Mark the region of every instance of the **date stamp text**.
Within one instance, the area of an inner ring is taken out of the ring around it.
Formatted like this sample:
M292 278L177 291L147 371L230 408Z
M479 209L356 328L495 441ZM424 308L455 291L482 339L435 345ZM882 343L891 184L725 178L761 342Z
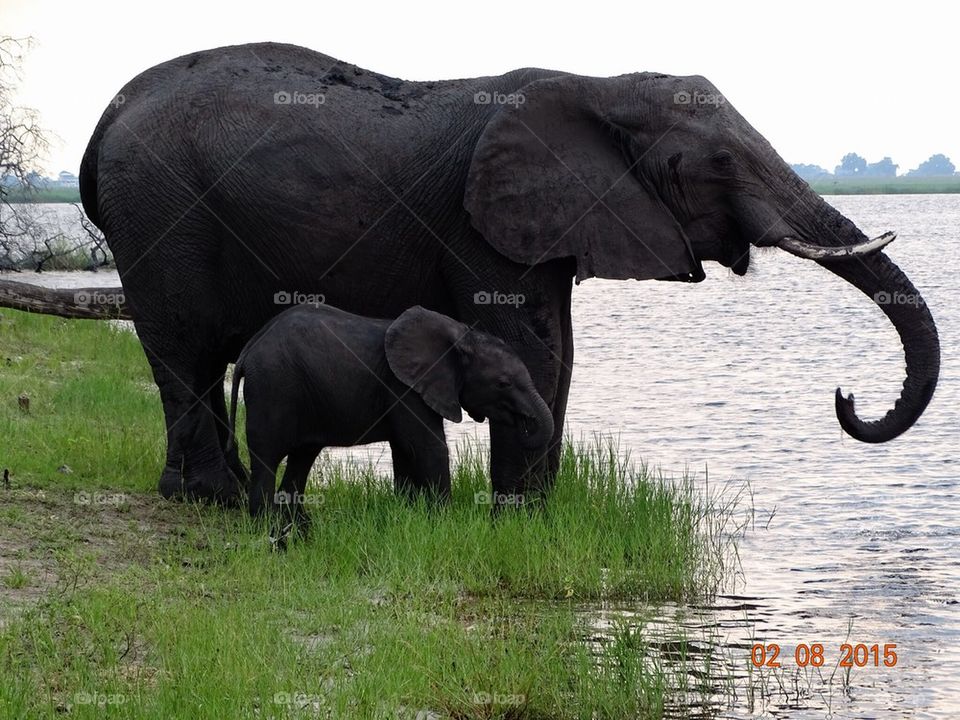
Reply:
M895 643L878 644L854 643L844 643L839 646L837 665L842 668L863 667L895 667L898 662ZM822 667L826 664L833 665L827 655L830 653L823 643L798 643L794 649L793 660L797 667ZM780 668L785 661L781 646L776 643L756 643L751 648L751 662L754 667Z

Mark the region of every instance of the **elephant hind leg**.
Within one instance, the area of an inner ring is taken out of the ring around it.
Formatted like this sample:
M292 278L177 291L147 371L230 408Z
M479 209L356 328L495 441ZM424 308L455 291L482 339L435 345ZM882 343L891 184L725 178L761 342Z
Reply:
M306 488L310 471L323 447L316 445L305 445L294 449L288 456L285 471L281 482L279 495L281 516L290 522L301 532L306 532L310 523L310 517L306 509Z
M273 510L276 504L276 474L283 456L279 453L268 453L256 441L250 440L249 445L251 464L251 475L249 495L249 510L251 517L258 518L266 515Z
M225 366L221 371L218 367L217 373L219 380L215 386L210 388L208 402L214 416L219 442L224 454L226 466L233 476L236 484L241 487L249 488L249 475L239 456L239 447L236 442L228 451L227 446L229 431L229 419L227 411L224 383L225 375Z
M158 488L165 497L215 501L230 505L239 503L244 488L225 460L221 437L225 437L226 410L222 394L222 376L226 366L222 335L230 315L228 295L210 280L212 269L222 266L217 238L221 223L196 202L196 195L180 184L160 182L147 204L130 194L126 185L118 184L97 188L102 197L111 196L110 211L104 214L104 233L116 260L126 299L134 311L134 323L159 389L165 417L167 444L166 460ZM132 161L146 160L146 166L126 169L132 176L153 177L157 170L150 158L135 157Z
M210 500L227 505L239 504L242 491L241 484L227 466L222 449L218 430L219 420L215 408L215 391L222 393L222 379L216 380L214 373L199 373L190 363L181 362L178 358L160 355L153 344L141 332L141 337L159 389L164 412L167 435L167 449L165 465L159 484L161 495L173 499Z

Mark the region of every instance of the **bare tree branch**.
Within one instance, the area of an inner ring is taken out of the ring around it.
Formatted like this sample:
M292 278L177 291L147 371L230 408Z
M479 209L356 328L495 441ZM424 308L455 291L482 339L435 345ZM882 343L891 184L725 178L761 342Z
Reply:
M112 257L106 244L106 241L102 233L89 219L86 215L82 207L77 203L72 203L78 214L78 220L81 227L89 239L87 244L90 248L91 265L87 268L95 273L101 267L112 265Z
M16 88L22 79L21 70L24 57L32 44L32 38L16 38L3 35L0 39L0 200L6 195L8 190L5 180L14 177L22 187L29 187L33 185L36 176L33 172L39 159L43 157L49 147L47 139L40 126L38 113L33 109L16 106L13 101Z
M39 189L42 179L35 169L49 146L36 110L16 106L12 100L21 78L23 57L32 44L29 38L0 37L0 270L17 271L29 268L39 272L49 269L96 270L112 261L102 234L86 217L79 205L74 204L79 219L65 227L62 216L41 206L10 202L9 193L14 186L19 190Z

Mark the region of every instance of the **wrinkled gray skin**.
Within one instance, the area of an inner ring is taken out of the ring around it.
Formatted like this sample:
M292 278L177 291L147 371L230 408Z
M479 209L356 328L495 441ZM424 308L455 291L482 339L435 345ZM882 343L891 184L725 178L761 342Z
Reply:
M277 291L323 293L328 303L370 317L397 317L405 308L420 304L500 337L519 354L554 416L554 433L545 458L522 447L512 428L490 423L493 488L503 494L550 486L558 465L573 355L570 303L572 281L593 277L701 281L703 261L719 262L741 276L748 270L751 246L771 246L789 237L829 248L863 242L863 233L811 190L705 78L644 73L597 79L531 67L496 77L409 83L371 72L300 47L260 43L199 52L156 66L131 81L103 114L82 161L80 180L84 209L106 235L164 404L168 446L161 493L231 500L239 490L243 469L235 452L224 452L228 425L220 384L226 367L261 326L283 308L273 301ZM912 426L929 402L939 377L939 341L933 320L923 301L882 305L905 347L906 377L899 402L882 418L869 423L856 416L852 401L836 393L837 416L844 430L862 442L887 442ZM820 264L871 298L879 294L920 297L908 278L881 251L865 257ZM476 292L522 294L523 304L476 303ZM631 331L645 326L642 298Z
M553 433L552 412L537 392L524 363L504 341L419 306L407 310L394 321L365 318L328 306L301 305L284 311L251 339L238 358L234 374L230 416L231 440L235 426L239 384L245 377L246 431L251 463L250 513L257 517L274 504L277 468L284 457L288 458L279 496L291 503L295 521L306 520L302 501L310 469L323 447L357 445L389 440L393 459L395 486L399 494L447 501L450 496L450 472L442 419L461 422L461 406L477 421L487 419L513 429L519 443L533 451L543 452Z

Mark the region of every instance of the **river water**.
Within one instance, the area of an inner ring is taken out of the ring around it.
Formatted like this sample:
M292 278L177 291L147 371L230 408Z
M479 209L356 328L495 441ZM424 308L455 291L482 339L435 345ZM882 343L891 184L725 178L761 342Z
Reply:
M740 512L751 512L752 521L739 544L740 573L710 609L663 608L649 629L661 628L667 648L682 626L686 639L713 654L707 692L677 698L679 716L743 718L960 718L960 500L958 496L958 438L960 306L955 273L960 265L960 195L828 197L871 237L893 228L900 236L887 251L920 289L939 326L943 359L939 388L927 412L908 433L884 445L861 444L842 434L834 415L833 390L856 393L858 411L864 418L878 418L897 398L903 378L903 355L896 332L870 300L825 270L776 250L754 253L752 270L742 279L719 267L707 267L708 280L697 284L587 280L574 291L575 365L568 414L568 433L589 439L598 431L618 438L621 449L670 477L694 474L696 482L743 496ZM897 664L833 672L845 643L896 644ZM649 616L647 607L591 607L584 611L600 635L614 622ZM758 671L749 664L752 643L778 643L783 668ZM796 667L795 647L822 642L826 664L819 670ZM83 275L43 277L44 284L111 285L116 275ZM451 441L485 434L485 428L467 422L448 428ZM368 447L351 453L385 466L390 457L383 447Z
M922 292L939 327L943 359L939 389L925 414L907 434L884 445L864 445L842 434L834 415L833 392L837 386L856 394L859 413L876 419L897 399L903 378L903 356L897 334L878 308L859 292L821 268L775 250L755 253L753 269L743 279L715 266L702 284L585 282L575 292L576 361L569 413L573 432L600 429L619 435L621 446L668 473L708 472L712 483L749 484L756 522L740 543L743 580L732 592L750 599L719 599L729 610L686 618L695 634L702 626L708 635L747 647L729 651L739 675L747 671L752 642L773 642L782 645L783 671L737 680L734 707L719 706L711 716L817 718L830 716L855 718L960 717L960 531L958 335L960 331L957 272L960 261L960 196L952 195L828 197L872 237L893 228L900 236L887 250ZM797 673L793 648L799 643L824 643L828 663L835 665L846 638L852 643L897 643L898 664L891 668L853 668L846 687L839 672L831 685L814 672Z

